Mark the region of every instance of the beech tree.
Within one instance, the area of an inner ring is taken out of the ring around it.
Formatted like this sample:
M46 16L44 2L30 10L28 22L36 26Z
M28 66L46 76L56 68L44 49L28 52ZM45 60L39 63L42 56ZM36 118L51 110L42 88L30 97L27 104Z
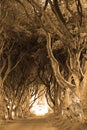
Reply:
M85 16L86 12L83 6L82 1L78 0L74 1L60 1L56 0L50 1L52 0L46 0L44 8L39 5L36 1L32 0L33 1L29 0L28 1L32 6L34 10L36 15L39 19L41 21L42 27L46 34L47 40L47 48L48 54L55 77L56 80L58 84L62 87L66 89L66 94L69 88L77 97L78 97L81 109L83 110L84 109L82 103L85 98L85 93L83 92L85 89L87 82L86 84L87 70L87 60L86 62L87 54L87 50L86 52L87 46L87 38L86 40L87 35L86 30L84 27L86 27L86 25ZM59 41L59 39L67 50L68 54L68 57L67 64L69 71L69 78L68 76L69 81L65 79L64 78L61 73L59 63L54 56L52 51L51 44L55 44L52 41L52 35L55 33L60 38L56 40ZM51 18L48 13L47 6L48 6L48 2L49 3L52 13L54 16L56 20L56 24ZM70 105L69 104L68 100L66 100L66 104ZM81 116L81 117L83 116L82 111ZM83 15L83 10L84 12L85 13Z
M41 48L41 46L45 46L46 54L45 56L49 58L48 62L50 63L54 80L59 88L56 97L58 96L58 101L57 106L58 104L61 108L61 114L64 113L63 106L66 107L71 108L69 107L73 104L73 100L74 98L74 103L76 103L76 108L78 103L80 112L78 115L81 119L84 117L85 113L85 105L83 105L87 103L86 99L87 73L87 34L86 27L87 29L86 20L86 13L87 13L82 0L70 0L72 1L66 0L44 0L44 3L40 2L36 0L29 0L23 1L19 0L9 0L8 5L7 3L8 7L10 5L14 6L15 4L21 8L23 9L24 13L27 17L26 18L28 22L26 23L26 27L23 26L24 22L23 23L21 19L20 21L20 25L18 21L15 22L14 26L10 27L10 30L14 29L14 33L15 31L18 34L16 38L21 36L19 32L21 32L30 38L33 32L33 37L37 35L37 31L39 35L32 44L36 42L39 44L36 46L34 46L32 55L33 59L37 54ZM0 69L1 67L1 80L0 78L2 85L9 73L11 71L17 66L19 62L22 58L24 54L23 52L18 55L19 56L19 60L16 59L16 63L11 65L11 57L13 45L12 43L10 47L9 41L7 45L6 43L5 45L3 41L7 41L11 37L5 27L7 27L1 25L2 29L1 30L1 34L5 34L1 36L1 47L0 52L2 63ZM6 12L2 15L1 21L2 25L7 25L8 29L9 27L7 23L3 22L5 18L5 21L8 15L7 11L4 11ZM40 61L42 68L44 65L45 58L41 59L41 57L39 57L37 62L35 58L36 64L37 66L39 62ZM33 27L29 28L29 24L31 25L32 20L32 16L34 16L36 22L35 23ZM45 38L45 43L44 40L40 39L41 34L43 34ZM48 81L51 85L52 80L50 80L50 78L51 72L49 75ZM59 59L59 50L63 53ZM1 4L2 4L6 5L5 0L2 0ZM56 86L54 83L54 89L56 92ZM32 11L30 13L28 9L29 7ZM9 17L12 17L17 15L13 15ZM40 78L41 78L41 73L39 74ZM50 96L51 92L47 94ZM43 55L40 52L39 55ZM5 60L6 62L6 67L5 64ZM63 104L61 105L62 100ZM12 2L14 1L14 5ZM64 60L64 62L60 61ZM44 79L46 78L48 77L44 77ZM47 90L50 90L50 86L49 89ZM75 109L74 112L76 113ZM18 19L20 19L19 16ZM2 5L1 8L3 7ZM4 31L5 33L2 32ZM43 45L41 44L44 43Z
M19 22L19 17L21 17L17 15L17 6L15 2L16 1L10 1L12 0L7 1L3 0L4 1L0 1L0 94L1 106L2 106L6 105L3 102L3 101L6 96L6 92L5 94L4 88L5 83L7 80L9 76L13 71L14 74L14 70L19 66L19 64L28 53L28 49L32 48L30 44L27 45L27 41L29 41L32 36L32 35L31 31L27 30L27 29L20 25L21 21L21 19ZM11 94L11 93L13 90L13 88L11 88L9 90L10 85L12 87L11 84L8 84L9 93ZM25 38L21 36L25 35ZM25 16L22 13L23 17ZM15 80L15 76L13 76L14 78ZM5 108L4 106L3 110ZM27 48L27 50L25 49ZM12 95L8 95L10 96ZM26 53L25 51L26 50ZM7 92L8 94L8 91Z
M14 118L13 117L12 113L14 113L15 118L18 114L19 116L19 108L21 112L22 110L22 108L26 102L27 109L29 105L29 86L35 79L36 81L37 76L35 73L33 77L32 74L30 71L30 69L32 70L31 67L32 69L32 63L31 66L29 70L28 62L30 65L30 62L26 60L25 59L27 58L23 59L23 62L22 60L17 68L16 66L16 68L13 72L12 71L9 75L7 79L4 84L4 87L3 87L5 95L4 99L6 106L5 106L7 110L5 110L9 112L8 114L8 118L10 119ZM9 111L8 109L9 106ZM25 64L26 63L28 64Z

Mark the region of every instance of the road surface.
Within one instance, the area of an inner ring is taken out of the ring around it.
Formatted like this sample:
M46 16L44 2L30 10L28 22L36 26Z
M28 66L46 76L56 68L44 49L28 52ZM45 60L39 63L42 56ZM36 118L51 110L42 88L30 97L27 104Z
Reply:
M43 118L33 118L31 119L19 120L15 120L11 122L9 122L3 125L0 129L1 130L59 130L51 125L53 124L49 122L48 123L47 119Z

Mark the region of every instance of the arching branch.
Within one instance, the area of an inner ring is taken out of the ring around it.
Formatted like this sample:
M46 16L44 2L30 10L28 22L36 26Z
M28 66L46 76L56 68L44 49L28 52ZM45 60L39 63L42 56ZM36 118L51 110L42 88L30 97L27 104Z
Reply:
M82 15L83 17L82 10L82 6L80 0L75 0L76 4L79 17L79 21L80 27L82 24Z
M48 55L50 59L53 70L55 78L58 84L62 87L66 89L66 88L70 88L72 91L75 87L75 85L70 83L63 78L60 72L59 65L58 61L56 60L53 54L51 47L51 37L49 33L47 35L47 47Z
M46 0L45 2L44 9L45 11L49 2L49 0Z
M58 0L53 0L53 2L55 10L57 13L62 22L65 24L65 20L60 9Z

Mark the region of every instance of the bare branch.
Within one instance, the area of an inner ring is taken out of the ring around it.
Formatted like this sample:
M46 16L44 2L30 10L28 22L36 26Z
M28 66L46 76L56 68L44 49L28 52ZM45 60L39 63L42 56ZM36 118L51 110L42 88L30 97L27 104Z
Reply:
M79 20L78 18L80 26L82 25L82 15L83 17L82 10L82 6L80 0L75 0L76 4L79 17Z
M58 62L53 55L53 53L51 47L51 37L49 33L47 35L47 47L48 55L51 61L52 65L52 66L54 73L57 83L59 83L60 86L66 89L67 88L74 89L75 87L75 85L70 83L63 78L60 72L59 67L59 63Z
M24 27L17 24L18 25L13 25L14 29L14 33L15 31L18 32L22 32L25 33L29 38L31 36L31 32L29 31L25 28Z
M22 59L22 58L26 55L22 53L20 56L20 57L14 66L10 69L9 73L14 70L21 61Z
M3 84L4 82L5 81L7 77L10 72L11 66L11 56L9 54L7 59L8 59L7 63L8 61L8 65L6 66L8 66L3 78Z
M6 61L4 57L2 56L1 55L2 64L3 64L1 68L0 66L0 76L3 71L5 67L6 63Z
M44 9L45 11L49 2L49 0L46 0L45 2Z
M23 2L22 2L19 0L14 0L16 1L23 7L26 14L27 18L30 18L25 6L24 6Z
M66 5L66 9L69 11L72 16L74 15L73 11L69 8L69 0L64 0Z
M44 95L45 92L44 89L40 92L44 92L40 94L39 92L38 96L34 95L35 96L34 99L29 106L29 108L30 110L37 99L38 99L43 95Z

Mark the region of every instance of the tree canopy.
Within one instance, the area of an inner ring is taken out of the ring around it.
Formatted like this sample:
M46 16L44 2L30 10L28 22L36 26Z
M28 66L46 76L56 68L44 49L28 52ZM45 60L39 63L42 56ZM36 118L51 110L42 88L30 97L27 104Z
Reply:
M55 112L60 111L61 115L65 106L69 107L73 105L73 96L74 94L74 99L77 98L79 99L79 104L81 112L79 116L83 117L84 109L84 104L86 96L87 76L87 17L87 7L86 9L87 2L82 0L39 0L11 0L5 1L7 0L1 0L0 3L0 45L0 90L2 94L2 99L6 97L6 98L10 99L10 98L14 99L13 106L15 102L19 104L21 100L23 102L22 97L27 97L27 91L32 85L35 86L33 90L38 94L38 85L44 84L46 89L45 88L46 94L46 98L49 105ZM74 105L77 102L77 101L74 101Z

